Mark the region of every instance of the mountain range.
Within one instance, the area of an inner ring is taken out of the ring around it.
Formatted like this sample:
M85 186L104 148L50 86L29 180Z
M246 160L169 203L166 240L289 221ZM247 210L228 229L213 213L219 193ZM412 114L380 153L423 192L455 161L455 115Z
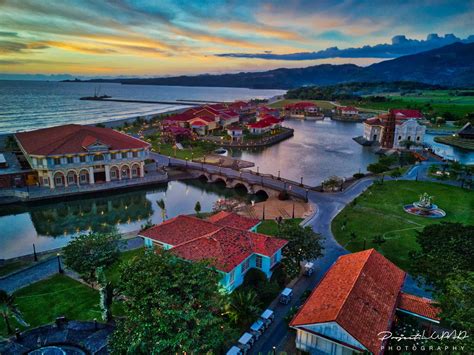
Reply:
M352 64L335 65L325 64L293 69L283 68L260 72L244 72L233 74L220 74L216 75L206 74L201 75L152 78L100 79L88 80L92 82L116 82L124 84L187 86L239 87L262 89L288 89L310 85L324 86L348 82L370 82L381 81L385 82L398 81L415 81L424 83L454 87L468 87L474 85L474 43L462 43L458 42L439 48L411 55L402 56L395 59L383 61L366 67L362 67Z

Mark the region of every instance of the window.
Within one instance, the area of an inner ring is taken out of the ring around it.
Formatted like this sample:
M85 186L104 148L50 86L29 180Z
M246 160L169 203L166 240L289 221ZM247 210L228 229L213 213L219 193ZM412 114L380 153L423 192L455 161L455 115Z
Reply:
M68 178L67 176L68 183L74 183L74 175L68 175Z
M398 140L400 141L402 137L400 136L398 136Z
M114 170L116 169L112 170L111 169L110 174L112 178L116 178L116 170Z
M116 159L116 153L111 153L111 159Z
M118 159L122 159L123 158L123 154L119 152L120 153L116 153L117 160Z
M263 259L261 255L256 255L256 267L260 269L262 269L262 263Z
M243 275L249 268L250 266L250 258L248 258L242 263L241 267L241 271Z
M100 161L104 160L104 156L101 154L97 154L99 155L95 155L93 160L96 161Z
M68 164L72 164L73 162L73 157L67 157L67 162Z
M270 262L272 266L276 263L277 254L275 254L271 257Z
M134 158L138 157L138 152L135 151L132 153Z
M62 177L59 176L55 178L55 181L56 185L62 185L63 183Z
M416 140L419 141L420 141L420 137L417 137Z
M43 185L47 185L45 186L49 185L49 179L47 178L43 178Z
M86 182L87 180L87 175L85 174L81 174L80 177L80 181L82 182Z
M81 163L86 162L86 156L80 156L80 161Z
M136 177L137 175L138 177L138 170L135 168L133 168L132 171L132 176Z
M235 269L233 270L229 273L229 284L233 284L235 280Z
M36 158L32 158L32 162L33 166L35 166L39 163L37 163L37 159Z
M60 165L61 163L61 159L59 158L54 158L54 164L56 165Z

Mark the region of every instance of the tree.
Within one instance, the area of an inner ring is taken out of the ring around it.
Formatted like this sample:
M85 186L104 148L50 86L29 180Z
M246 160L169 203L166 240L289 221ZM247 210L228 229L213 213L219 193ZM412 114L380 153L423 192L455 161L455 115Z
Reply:
M393 170L390 174L391 177L393 178L397 178L401 177L402 174L401 173L400 169L396 168L398 169Z
M25 326L30 326L23 319L21 313L15 304L15 300L13 295L9 295L6 291L0 289L0 314L4 320L6 329L8 334L11 334L13 331L10 321L11 318L14 318L19 323Z
M90 233L88 234L84 234L72 239L64 249L65 263L87 280L90 281L94 279L96 269L101 266L107 266L112 264L118 259L120 251L119 250L121 236L117 233L104 234L100 233Z
M200 215L201 209L201 205L199 201L197 201L194 208L195 211L197 216L199 217Z
M122 266L118 287L124 298L125 318L118 321L116 329L110 340L111 353L145 354L151 353L160 354L221 352L224 343L229 337L231 331L223 316L226 297L220 291L218 283L220 275L203 262L186 262L165 251L154 253L149 252L140 257L129 261Z
M386 165L379 163L372 163L367 166L367 170L373 173L374 174L379 174L389 170L389 167Z
M162 221L163 223L166 219L166 208L165 201L162 199L161 199L157 201L157 204L161 211Z
M433 224L425 227L422 231L417 233L416 239L420 247L420 251L411 253L411 257L412 269L415 275L423 277L428 284L439 290L443 288L448 275L474 271L474 265L472 262L472 255L474 255L474 226L470 225L466 226L459 223L443 223L439 224Z
M283 258L282 262L288 275L292 278L297 276L300 271L300 265L302 261L316 259L322 256L323 247L321 243L322 237L313 231L311 227L303 227L299 225L296 225L290 221L284 221L279 227L277 235L282 238L288 240L288 244L283 249Z
M111 283L107 279L106 275L102 266L101 266L96 269L96 278L99 286L100 302L100 306L102 314L102 320L106 322L110 321L112 317L111 309L113 297L113 289Z
M376 245L378 248L382 247L380 246L386 242L386 241L382 235L377 235L372 239L372 243Z
M242 326L248 324L258 318L260 309L259 304L257 293L252 289L240 289L234 291L230 296L230 302L226 305L225 309L225 313L229 318L234 323Z

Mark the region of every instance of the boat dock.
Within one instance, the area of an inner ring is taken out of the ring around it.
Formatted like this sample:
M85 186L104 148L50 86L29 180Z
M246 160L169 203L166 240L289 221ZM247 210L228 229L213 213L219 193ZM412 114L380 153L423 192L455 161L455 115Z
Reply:
M152 104L173 105L182 105L195 106L199 105L195 102L183 101L153 101L147 100L125 99L117 99L109 98L84 97L79 99L82 100L91 101L112 102L134 103Z

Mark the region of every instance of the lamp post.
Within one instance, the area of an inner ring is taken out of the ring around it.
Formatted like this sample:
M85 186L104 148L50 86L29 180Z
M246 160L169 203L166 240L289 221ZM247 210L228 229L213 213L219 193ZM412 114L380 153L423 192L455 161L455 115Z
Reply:
M280 170L278 170L278 175L277 179L280 180Z
M257 170L256 174L259 175L259 167L257 165Z
M34 260L36 263L38 260L36 251L34 242L33 244Z
M63 270L61 266L60 254L58 253L57 252L57 257L58 269L58 273L62 274L63 272Z
M306 188L306 202L308 202L308 196L309 190L310 189Z
M168 166L171 166L171 156L168 156Z
M295 217L295 205L293 202L292 209L292 219L296 218Z
M300 185L303 186L303 177L301 177L300 180Z

